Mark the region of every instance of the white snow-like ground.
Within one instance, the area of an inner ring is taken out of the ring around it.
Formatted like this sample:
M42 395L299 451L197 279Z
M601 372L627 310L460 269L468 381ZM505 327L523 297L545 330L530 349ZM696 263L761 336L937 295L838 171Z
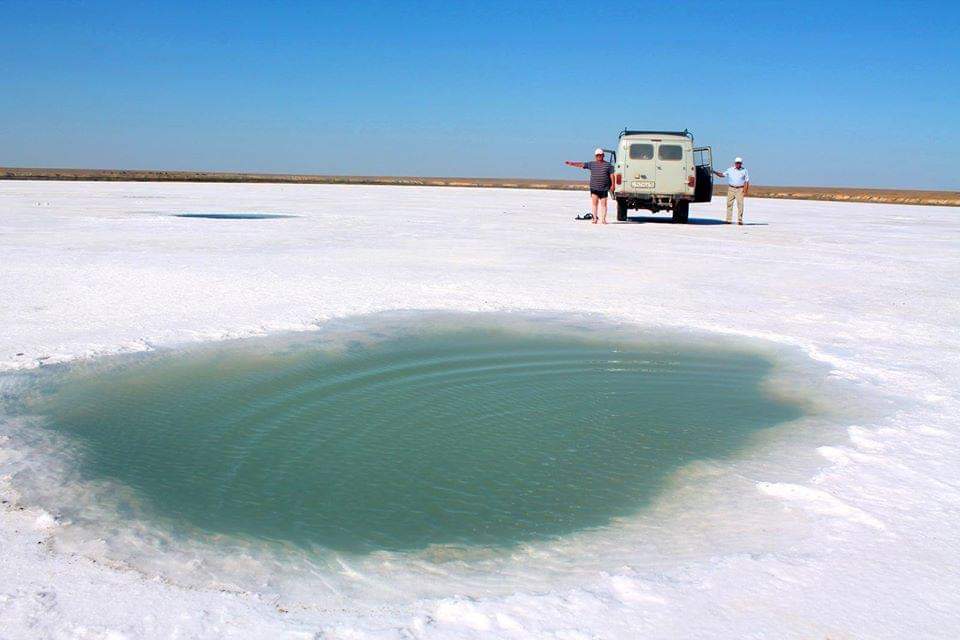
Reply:
M97 557L55 551L56 519L37 507L20 503L10 469L42 455L0 439L0 639L31 638L957 638L960 629L960 209L749 199L746 226L643 224L595 226L572 219L586 209L584 193L517 190L354 186L0 182L0 373L0 393L21 370L59 361L198 341L320 326L329 319L400 309L584 312L639 326L688 329L757 339L811 359L810 374L841 385L855 409L828 425L773 435L739 460L699 465L680 474L674 493L643 517L585 541L520 550L487 576L452 580L449 574L469 572L469 562L402 565L396 557L341 568L335 577L318 576L316 597L187 586L161 571L124 569ZM174 213L246 211L298 215L265 221L172 218ZM696 206L691 217L721 219L723 203ZM350 597L330 595L342 584L353 584Z

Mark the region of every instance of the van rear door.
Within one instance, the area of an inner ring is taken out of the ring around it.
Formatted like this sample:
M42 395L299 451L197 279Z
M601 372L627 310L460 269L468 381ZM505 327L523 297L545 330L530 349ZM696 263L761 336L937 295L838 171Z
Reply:
M685 157L684 145L679 142L667 141L660 141L657 146L656 167L657 194L684 194L687 188L688 165L693 159Z
M653 142L644 140L628 140L626 146L626 152L623 162L623 183L624 191L635 193L653 193L656 188L655 146Z
M700 147L693 149L696 172L696 184L695 189L694 202L710 202L712 198L713 188L713 180L712 151L711 147Z

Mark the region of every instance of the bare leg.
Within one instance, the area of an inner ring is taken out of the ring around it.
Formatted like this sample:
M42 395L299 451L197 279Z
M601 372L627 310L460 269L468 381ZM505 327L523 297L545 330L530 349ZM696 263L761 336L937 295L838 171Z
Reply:
M597 195L591 193L591 203L592 221L593 225L598 223L598 203L599 199Z
M608 200L605 196L604 198L599 198L599 204L602 224L607 224L607 206Z

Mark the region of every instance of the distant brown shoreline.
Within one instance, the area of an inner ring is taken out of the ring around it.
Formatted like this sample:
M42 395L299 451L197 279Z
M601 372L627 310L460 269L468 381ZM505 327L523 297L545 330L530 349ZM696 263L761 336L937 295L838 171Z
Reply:
M441 177L363 176L333 176L327 175L181 171L62 169L52 168L0 168L0 180L107 181L172 182L251 183L384 185L571 190L586 190L586 182L562 180ZM960 206L960 192L950 191L832 187L796 187L752 186L751 196L771 198L947 206ZM725 186L717 185L715 194L725 194Z

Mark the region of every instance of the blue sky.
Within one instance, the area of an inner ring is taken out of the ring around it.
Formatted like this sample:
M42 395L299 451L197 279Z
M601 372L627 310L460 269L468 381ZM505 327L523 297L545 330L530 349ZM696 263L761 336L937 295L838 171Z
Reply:
M960 189L960 171L954 166L960 149L960 10L945 2L692 2L688 3L440 2L233 2L0 2L0 165L99 168L195 169L349 174L582 178L562 161L586 159L595 145L612 146L621 127L691 129L699 143L712 145L721 165L737 154L744 156L756 184L935 188Z

